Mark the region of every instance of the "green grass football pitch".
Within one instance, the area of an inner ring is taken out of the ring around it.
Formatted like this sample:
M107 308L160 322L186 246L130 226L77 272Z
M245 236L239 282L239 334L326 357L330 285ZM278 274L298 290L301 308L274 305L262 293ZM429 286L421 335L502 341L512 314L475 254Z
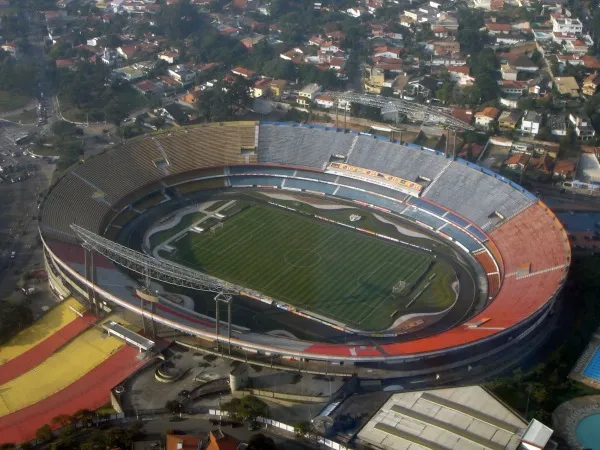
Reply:
M398 310L396 317L401 314L415 294L429 281L430 285L410 308L410 312L432 312L447 308L455 298L450 284L454 279L453 271L447 264L434 261L432 255L378 239L352 230L346 229L293 213L265 206L252 206L225 221L224 226L214 233L206 232L201 234L190 232L176 242L170 243L177 249L166 257L177 262L231 282L254 289L279 300L363 330L380 330L389 327L393 321L391 315ZM393 295L393 287L399 281L413 282L422 279L407 297ZM428 281L434 272L435 279Z

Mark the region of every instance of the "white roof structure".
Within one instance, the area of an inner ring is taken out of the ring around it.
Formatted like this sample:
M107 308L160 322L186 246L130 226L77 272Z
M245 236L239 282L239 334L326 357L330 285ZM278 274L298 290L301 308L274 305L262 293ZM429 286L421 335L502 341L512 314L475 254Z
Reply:
M521 439L523 448L529 450L543 449L551 438L553 430L535 419L533 419Z
M377 448L393 450L515 450L520 448L543 449L553 431L538 422L529 425L519 416L480 386L466 387L409 392L396 394L391 397L358 434L358 438ZM521 446L526 434L529 447Z
M579 159L577 169L576 180L587 183L600 183L600 164L595 154L591 153L582 153Z

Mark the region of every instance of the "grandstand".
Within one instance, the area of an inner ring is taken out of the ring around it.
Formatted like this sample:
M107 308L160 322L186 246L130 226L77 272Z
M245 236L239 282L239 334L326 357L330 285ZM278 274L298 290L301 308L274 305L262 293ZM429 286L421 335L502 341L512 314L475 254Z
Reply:
M520 333L537 329L549 312L564 281L570 261L570 249L562 226L545 206L522 188L486 170L426 149L414 148L363 135L320 127L279 124L234 123L208 124L131 140L97 155L76 168L60 180L46 197L40 213L40 229L46 250L48 269L61 271L81 283L83 270L72 268L74 251L58 252L59 246L77 242L70 226L73 222L101 235L112 219L120 227L132 217L131 206L153 193L175 185L182 196L199 190L263 185L275 189L303 189L353 201L359 205L394 214L427 225L431 234L461 244L463 253L480 264L488 279L488 305L466 323L436 335L411 341L360 346L314 342L289 342L243 335L235 341L240 347L307 358L358 361L406 359L467 348L488 349L493 341L503 345ZM398 193L364 180L323 173L333 155L342 156L346 163L422 183L424 187L419 198ZM213 335L193 321L158 311L155 319L163 324L206 338ZM129 298L124 290L108 286L95 286L101 296L137 313L137 300ZM106 270L114 270L113 264L105 260Z

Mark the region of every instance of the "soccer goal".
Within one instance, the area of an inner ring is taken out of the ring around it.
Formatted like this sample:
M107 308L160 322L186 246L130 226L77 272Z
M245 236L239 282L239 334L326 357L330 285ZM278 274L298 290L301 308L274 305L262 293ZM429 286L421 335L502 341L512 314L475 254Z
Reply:
M410 291L410 287L409 283L404 280L399 280L392 288L392 293L396 295L405 295Z
M224 222L219 222L211 227L210 229L210 233L214 235L215 234L224 227Z

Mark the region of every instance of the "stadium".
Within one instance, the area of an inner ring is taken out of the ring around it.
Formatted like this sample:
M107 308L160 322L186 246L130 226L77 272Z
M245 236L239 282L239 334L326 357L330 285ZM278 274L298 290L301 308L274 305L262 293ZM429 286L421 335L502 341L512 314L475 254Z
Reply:
M99 307L132 312L153 323L245 351L307 360L352 364L399 364L451 356L451 360L487 358L542 330L568 273L571 254L567 235L554 214L534 195L492 171L433 150L370 134L313 125L265 122L226 122L176 129L131 140L110 148L73 168L53 185L40 207L40 231L51 288L62 298L72 293Z

